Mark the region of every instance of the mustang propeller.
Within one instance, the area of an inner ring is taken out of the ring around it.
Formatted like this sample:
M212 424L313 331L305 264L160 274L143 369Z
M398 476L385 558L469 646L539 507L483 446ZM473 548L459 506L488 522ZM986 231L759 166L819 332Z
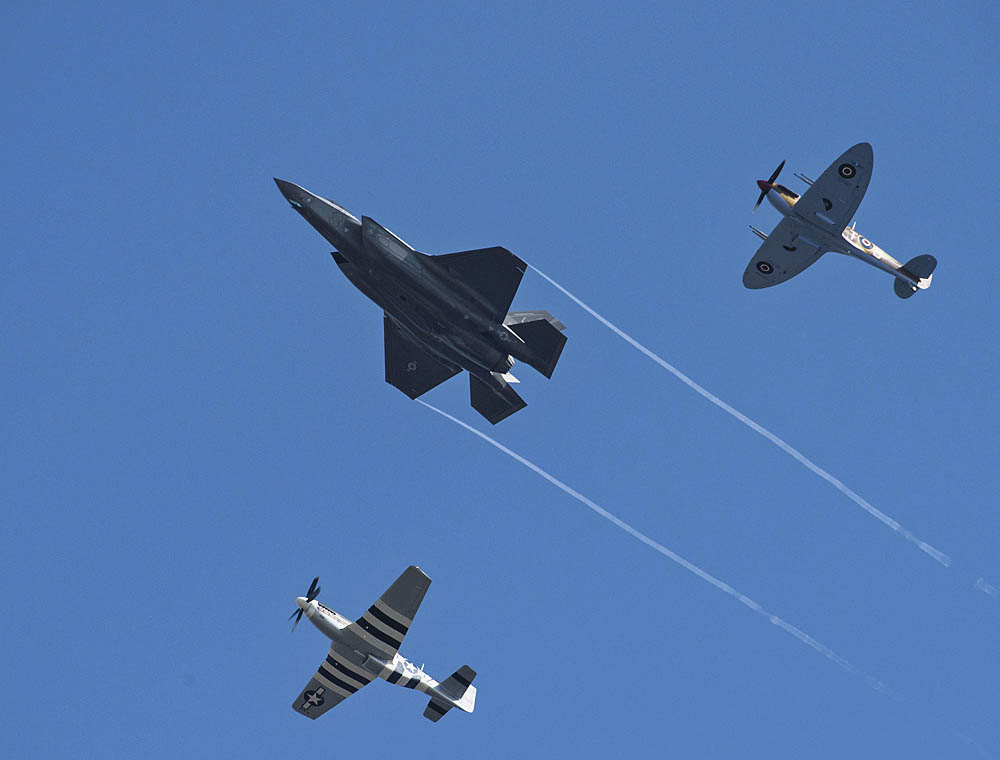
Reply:
M772 187L775 181L783 168L786 162L783 160L774 171L767 181L762 180L758 180L757 184L761 191L753 210L755 212Z
M307 603L315 599L321 589L318 584L319 579L318 576L313 579L305 598ZM295 619L292 630L293 632L303 614L304 610L301 606L297 611L293 612L289 619L290 620Z

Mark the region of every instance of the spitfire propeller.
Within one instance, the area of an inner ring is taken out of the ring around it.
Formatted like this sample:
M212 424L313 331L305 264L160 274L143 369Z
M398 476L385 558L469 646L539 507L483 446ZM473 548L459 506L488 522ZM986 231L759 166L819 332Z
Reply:
M753 210L755 212L772 187L775 181L779 175L785 164L784 159L774 171L767 181L758 180L757 184L761 191Z
M315 599L321 589L318 584L319 579L318 576L313 579L305 598L307 603ZM297 611L293 612L289 619L290 620L295 619L292 630L293 632L303 614L304 608L300 607Z

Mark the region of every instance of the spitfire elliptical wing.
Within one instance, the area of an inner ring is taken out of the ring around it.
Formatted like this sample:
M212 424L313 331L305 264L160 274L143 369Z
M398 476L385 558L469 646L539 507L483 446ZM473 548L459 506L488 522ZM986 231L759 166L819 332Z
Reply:
M798 200L794 207L795 214L837 236L850 224L858 207L866 192L871 178L873 165L873 152L869 143L860 143L847 150L829 166Z
M803 224L790 217L784 217L759 248L747 267L743 275L743 285L750 289L761 289L781 283L801 272L817 260L823 253L818 246L807 238L808 230Z

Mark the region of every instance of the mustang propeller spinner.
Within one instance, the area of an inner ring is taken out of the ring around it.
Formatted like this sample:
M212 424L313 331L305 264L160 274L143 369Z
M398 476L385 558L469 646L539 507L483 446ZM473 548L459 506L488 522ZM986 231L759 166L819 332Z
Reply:
M307 602L311 602L317 596L321 589L318 585L319 579L317 575L313 580L305 597ZM293 632L305 609L301 608L292 613L288 620L295 618L292 630Z

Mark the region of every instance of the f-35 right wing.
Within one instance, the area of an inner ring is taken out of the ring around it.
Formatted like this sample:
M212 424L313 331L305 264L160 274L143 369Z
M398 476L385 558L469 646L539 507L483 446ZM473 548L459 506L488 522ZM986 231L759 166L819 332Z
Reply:
M809 228L801 222L791 217L784 217L759 248L743 274L743 283L745 287L752 289L766 288L783 282L801 272L817 260L824 253L817 245L808 239Z

